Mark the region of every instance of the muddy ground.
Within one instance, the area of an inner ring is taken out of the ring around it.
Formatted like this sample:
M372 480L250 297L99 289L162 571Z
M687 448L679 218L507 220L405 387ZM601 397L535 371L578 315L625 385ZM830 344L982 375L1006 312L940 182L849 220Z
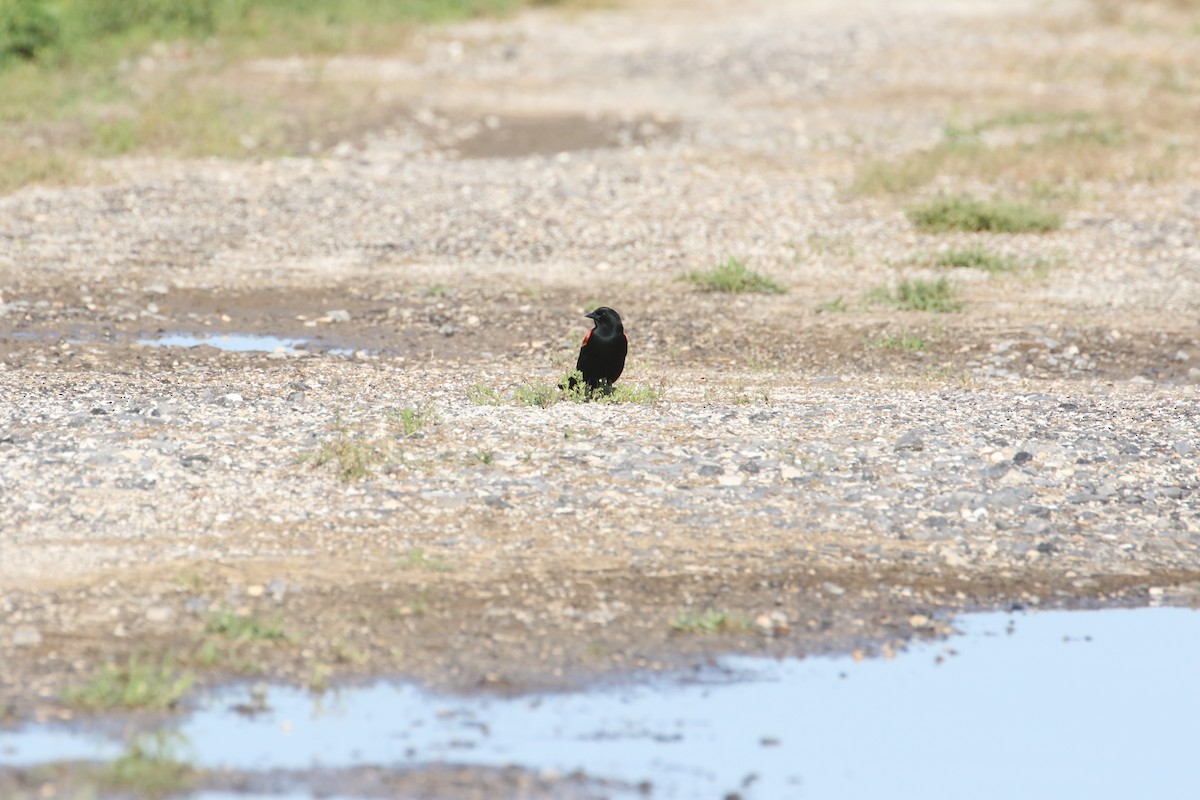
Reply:
M721 653L888 653L915 636L945 635L952 613L971 608L1197 602L1200 580L1195 414L1200 376L1200 210L1193 167L1152 179L1119 166L1162 132L1137 133L1085 177L1057 180L1064 227L1050 234L930 234L914 231L903 209L944 191L1026 197L1037 176L948 174L898 195L851 192L857 169L936 145L948 118L983 119L1032 107L1117 114L1151 90L1086 65L1119 51L1133 76L1167 46L1182 81L1194 81L1200 53L1152 3L1138 25L1084 4L857 2L668 3L570 14L542 13L433 31L394 58L335 60L322 79L386 92L391 117L373 115L337 146L304 158L234 161L112 160L97 186L25 190L0 200L0 487L0 721L74 717L60 695L109 659L167 657L205 682L264 675L317 686L383 674L457 691L520 691L577 686L648 670L689 670ZM594 302L623 313L633 343L625 382L662 391L654 403L514 405L514 388L565 372ZM785 294L709 294L678 278L734 254L788 287ZM871 288L948 274L963 306L951 313L898 310L867 298ZM304 340L296 354L150 346L163 333L259 334ZM931 254L972 243L1013 258L1005 273L934 268ZM286 639L224 639L211 625L222 610L280 624ZM347 477L315 456L339 439L379 453L363 473ZM423 429L398 431L391 421L399 408L431 412ZM1012 506L955 497L1015 488L1026 493ZM682 621L710 609L730 622L710 633ZM1194 156L1195 127L1178 120L1173 146ZM248 74L288 77L291 62L245 64ZM497 390L501 406L471 402L473 384Z

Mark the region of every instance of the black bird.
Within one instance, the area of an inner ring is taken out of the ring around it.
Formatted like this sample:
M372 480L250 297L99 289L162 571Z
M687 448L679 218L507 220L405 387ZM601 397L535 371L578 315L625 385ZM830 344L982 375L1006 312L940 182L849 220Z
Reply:
M619 314L613 309L601 306L586 315L595 322L594 326L584 337L575 369L581 374L589 392L601 387L611 387L622 373L628 349L628 343ZM574 389L578 383L576 376L572 375L569 382L569 388Z

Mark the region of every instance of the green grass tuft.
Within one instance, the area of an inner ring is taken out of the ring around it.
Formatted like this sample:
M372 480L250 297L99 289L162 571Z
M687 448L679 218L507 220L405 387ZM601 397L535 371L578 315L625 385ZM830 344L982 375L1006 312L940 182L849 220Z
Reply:
M1007 256L992 253L979 245L972 245L964 248L950 249L939 254L935 263L939 266L957 268L972 268L985 270L992 273L1013 271L1016 266L1015 260Z
M173 708L194 682L194 677L190 672L180 673L169 658L158 662L144 661L132 655L124 665L107 661L95 670L86 683L68 687L63 692L63 701L73 707L90 710L136 709L163 710Z
M209 616L205 632L217 634L232 639L254 641L262 641L285 640L287 636L279 622L265 622L253 616L240 616L232 611L220 611Z
M921 205L910 208L907 213L910 220L918 229L930 232L947 232L951 231L1019 233L1053 231L1059 228L1062 220L1058 214L1019 203L1002 201L986 202L968 196L951 196L937 198Z
M785 293L787 288L772 279L749 269L738 259L730 257L712 270L687 272L680 277L702 291L729 293Z
M893 350L908 352L922 352L928 347L927 339L913 334L903 333L901 334L882 334L868 341L869 346L876 349Z
M390 412L391 419L391 426L397 434L406 438L415 436L423 430L426 425L437 420L436 412L429 408L418 409L414 408L405 408Z
M398 560L398 565L404 569L412 569L439 572L446 572L451 570L450 564L443 559L428 557L424 548L416 547L408 550L404 557Z
M703 612L688 609L680 612L671 624L671 628L675 631L683 633L693 633L714 634L744 632L750 628L750 623L746 618L726 612L708 609Z
M468 388L468 398L474 405L494 406L504 404L504 397L495 389L479 383L477 383Z
M322 444L316 453L305 458L312 462L313 466L318 468L330 463L336 463L339 480L348 482L366 479L374 474L375 470L392 459L394 447L393 442L387 439L370 438L364 435L356 435L344 429L339 429L335 438Z
M957 289L943 276L936 281L918 279L901 281L893 292L883 288L873 289L864 296L866 301L886 304L900 310L925 311L941 313L955 312L962 309L962 303L956 300Z

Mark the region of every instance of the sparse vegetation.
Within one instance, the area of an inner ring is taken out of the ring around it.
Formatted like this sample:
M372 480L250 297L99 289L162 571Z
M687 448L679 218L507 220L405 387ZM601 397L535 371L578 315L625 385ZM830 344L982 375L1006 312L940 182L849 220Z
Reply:
M535 406L547 408L561 401L577 402L622 403L655 404L665 397L665 389L626 383L619 383L614 386L600 388L589 392L582 380L582 375L576 371L561 378L558 382L553 384L543 381L537 381L517 387L512 394L512 404L519 406ZM481 387L475 394L481 398L488 400L488 404L500 404L504 402L502 396L494 390ZM576 379L572 389L570 381L572 377Z
M391 439L371 437L340 427L333 439L322 444L316 453L304 459L311 461L314 467L322 467L330 463L336 463L338 478L346 482L362 480L374 474L375 470L392 460L395 454L395 444Z
M884 303L900 310L925 311L941 313L955 312L961 310L963 304L957 300L957 291L947 278L943 277L935 281L917 279L900 281L893 292L883 288L874 289L867 293L864 299L869 303Z
M532 384L526 384L516 388L513 394L513 404L520 406L538 406L544 408L549 407L565 397L566 391L558 386L544 381L537 381Z
M834 300L824 302L818 305L818 311L824 313L841 313L849 310L842 295L838 295Z
M1021 233L1054 231L1061 225L1061 218L1058 214L1020 203L1001 201L984 202L966 195L940 197L923 204L912 207L908 210L908 218L919 229L931 232L946 232L951 231Z
M477 383L468 388L468 398L473 404L490 406L501 405L504 403L504 399L498 391L491 387Z
M785 293L786 288L771 278L749 269L738 259L730 257L711 270L687 272L680 277L702 291L729 293Z
M400 568L440 572L450 571L451 567L448 562L442 559L428 557L424 548L415 547L408 550L402 558L397 561Z
M1016 266L1016 261L1011 257L993 253L978 245L972 245L967 247L947 250L938 255L935 263L939 266L957 268L975 268L994 273L1012 271Z
M742 632L750 629L750 621L744 617L722 611L710 609L700 612L689 609L680 612L670 625L674 631L685 633L720 634Z
M477 463L485 466L489 466L493 464L495 459L495 455L493 451L485 450L480 450L471 454L471 459Z
M915 334L905 333L898 334L881 334L868 340L868 346L877 349L894 350L908 352L922 352L928 347L928 341L924 338Z
M244 62L263 57L392 53L408 39L417 25L514 11L523 6L545 4L547 0L415 0L397 3L327 0L245 2L239 0L0 0L0 193L34 183L62 183L76 180L88 158L130 154L239 157L299 154L347 140L380 113L374 88L353 88L320 79L320 65L306 78L303 92L288 91L285 81L268 78L245 79Z
M211 614L206 625L206 632L220 635L232 639L250 641L269 641L286 639L287 636L279 622L265 622L252 615L241 616L234 612L226 610Z
M68 687L63 694L63 699L68 705L87 710L139 709L162 710L173 708L194 682L194 676L189 672L180 672L169 657L155 662L131 656L124 665L109 661L97 667L86 683Z
M1029 185L1050 180L1059 185L1093 178L1113 172L1120 164L1118 153L1132 138L1118 120L1098 118L1091 112L1077 110L1019 109L971 123L950 120L944 125L942 141L933 147L912 152L900 158L868 162L860 169L851 186L851 191L861 194L904 193L913 191L929 183L936 177L949 175Z
M430 408L419 409L415 408L403 408L392 412L393 427L400 436L407 437L413 437L422 431L427 424L436 421L436 413Z

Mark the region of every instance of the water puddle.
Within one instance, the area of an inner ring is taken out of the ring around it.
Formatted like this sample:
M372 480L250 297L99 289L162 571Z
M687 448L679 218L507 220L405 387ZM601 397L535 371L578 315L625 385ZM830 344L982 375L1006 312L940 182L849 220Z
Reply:
M776 661L750 657L726 657L717 668L680 680L656 679L638 686L511 698L446 696L387 682L316 695L290 687L234 687L211 693L177 728L193 766L240 771L342 769L371 765L402 770L438 764L573 771L635 787L628 795L661 798L1015 798L1192 798L1200 785L1200 760L1196 756L1200 719L1200 613L1179 607L1093 611L967 615L955 621L962 634L946 641L915 644L892 659L819 658ZM0 764L29 765L69 759L112 759L122 751L122 741L76 727L33 726L0 734Z
M198 335L183 333L170 333L154 338L146 338L138 340L139 344L155 347L177 347L188 348L207 345L228 352L257 352L280 353L291 355L315 351L337 355L350 355L354 349L328 347L312 340L301 338L287 338L268 335L236 333L205 335Z

